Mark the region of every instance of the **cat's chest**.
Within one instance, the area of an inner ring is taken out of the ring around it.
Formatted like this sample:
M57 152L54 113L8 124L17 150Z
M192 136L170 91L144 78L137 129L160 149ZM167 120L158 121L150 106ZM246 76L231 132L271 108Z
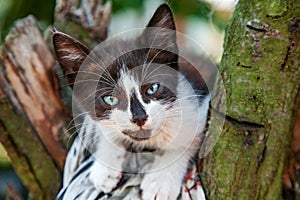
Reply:
M122 171L128 173L134 173L134 174L138 173L142 173L146 171L147 169L151 168L151 164L155 161L158 155L157 153L153 152L144 152L140 153L126 152L124 156L124 161L122 165Z

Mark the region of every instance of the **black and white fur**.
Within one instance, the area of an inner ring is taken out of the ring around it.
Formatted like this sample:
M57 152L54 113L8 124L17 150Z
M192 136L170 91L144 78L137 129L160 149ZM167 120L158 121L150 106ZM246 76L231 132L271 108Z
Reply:
M98 62L99 67L104 68L106 72L100 79L97 88L95 101L96 117L86 114L82 123L78 138L85 141L89 148L80 144L80 139L76 139L68 155L65 168L63 188L57 199L69 199L75 197L68 193L72 188L76 188L74 179L80 175L82 179L80 183L81 193L76 195L76 198L84 199L96 199L98 195L84 196L88 190L83 190L85 183L93 186L92 191L101 191L97 194L111 194L127 177L140 176L141 198L145 200L160 199L175 199L179 196L185 175L193 158L196 156L201 144L202 133L205 127L210 98L208 89L201 77L195 77L185 65L186 61L178 56L178 49L174 32L167 33L163 30L167 29L175 31L175 26L171 10L164 3L155 12L147 27L161 28L162 32L154 33L145 31L138 38L126 41L117 41L108 51L114 51L114 48L125 49L129 45L137 46L141 43L148 44L152 48L140 49L124 54L108 66L101 66L102 62ZM54 47L57 57L69 82L73 86L77 72L90 51L87 47L69 36L60 32L55 32L53 36ZM132 70L137 66L142 66L142 77ZM160 65L174 70L169 74L165 74L168 70L160 70ZM175 88L168 88L164 81L171 82L170 86ZM80 159L74 158L79 152L82 154ZM148 67L153 64L158 64L154 67ZM94 73L98 71L94 69L90 70Z

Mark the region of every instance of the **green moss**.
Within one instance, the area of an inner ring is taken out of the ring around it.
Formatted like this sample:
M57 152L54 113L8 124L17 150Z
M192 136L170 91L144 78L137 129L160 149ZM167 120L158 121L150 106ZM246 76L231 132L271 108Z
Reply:
M224 51L220 67L220 71L227 94L226 103L226 112L220 111L228 116L224 128L214 149L207 159L204 168L204 183L209 199L280 199L282 180L282 174L295 117L295 111L299 104L300 99L298 94L300 82L300 60L299 56L300 46L296 41L300 36L300 28L290 27L294 19L300 12L300 7L292 1L268 1L240 0L237 6L226 32ZM219 81L217 81L217 91L221 86ZM215 102L213 106L219 103Z
M231 29L227 29L227 38L225 42L225 52L222 60L222 64L220 69L224 80L225 86L229 92L229 97L227 106L228 110L227 114L240 120L245 120L261 124L263 125L266 113L270 113L282 98L279 94L283 91L278 90L281 86L280 81L277 81L287 50L290 44L289 39L289 32L286 21L290 21L292 13L288 13L280 20L276 20L268 16L269 7L267 5L267 10L263 12L265 4L251 1L243 1L238 5L232 21L230 25ZM282 10L286 9L283 5ZM266 100L269 102L264 102Z
M70 21L56 20L54 25L58 30L70 35L71 36L82 42L84 44L91 48L95 47L95 46L99 43L91 39L90 34L87 30L83 29L82 26L72 21Z
M237 127L236 124L226 123L224 127L222 137L218 141L211 156L213 160L205 165L206 170L212 173L217 180L214 191L216 192L212 199L242 199L246 196L252 194L252 185L256 183L252 178L256 172L256 167L258 163L257 155L263 151L264 145L259 139L258 135L265 134L260 130L255 130L247 131L240 127Z
M0 116L1 124L0 128L1 134L1 141L6 149L14 167L23 182L33 195L35 199L53 199L55 196L60 186L61 178L59 172L44 148L24 118L23 118L16 114L12 108L6 100L1 100L0 105Z

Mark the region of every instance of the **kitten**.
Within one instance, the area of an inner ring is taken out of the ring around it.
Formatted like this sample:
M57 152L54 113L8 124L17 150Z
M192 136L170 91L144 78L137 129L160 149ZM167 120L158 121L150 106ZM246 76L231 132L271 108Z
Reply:
M88 167L90 171L86 175L86 179L99 191L106 193L112 192L125 181L134 176L140 176L141 180L140 186L142 199L175 199L179 196L185 175L201 144L202 133L205 127L210 97L208 87L203 79L188 61L178 56L178 47L176 41L175 25L171 9L164 3L156 11L142 34L134 39L124 40L115 40L101 50L92 52L84 45L67 35L56 31L53 36L54 49L58 60L71 86L85 97L91 96L93 103L94 115L87 111L78 136L84 142L86 147L93 156L93 161ZM81 81L75 82L76 75L93 83L97 80L95 87L91 89ZM64 187L73 180L65 168ZM67 163L72 161L75 152L70 151L67 158ZM85 71L79 68L83 65L87 66ZM79 145L77 140L72 147Z

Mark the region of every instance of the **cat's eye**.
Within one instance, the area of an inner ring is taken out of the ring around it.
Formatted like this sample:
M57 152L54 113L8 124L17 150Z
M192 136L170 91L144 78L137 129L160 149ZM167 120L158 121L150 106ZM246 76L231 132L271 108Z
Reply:
M119 103L119 99L113 96L107 95L109 96L104 96L103 99L104 103L110 106L114 106L118 104Z
M159 88L159 84L157 83L152 84L147 90L146 93L148 95L153 95L157 92Z

